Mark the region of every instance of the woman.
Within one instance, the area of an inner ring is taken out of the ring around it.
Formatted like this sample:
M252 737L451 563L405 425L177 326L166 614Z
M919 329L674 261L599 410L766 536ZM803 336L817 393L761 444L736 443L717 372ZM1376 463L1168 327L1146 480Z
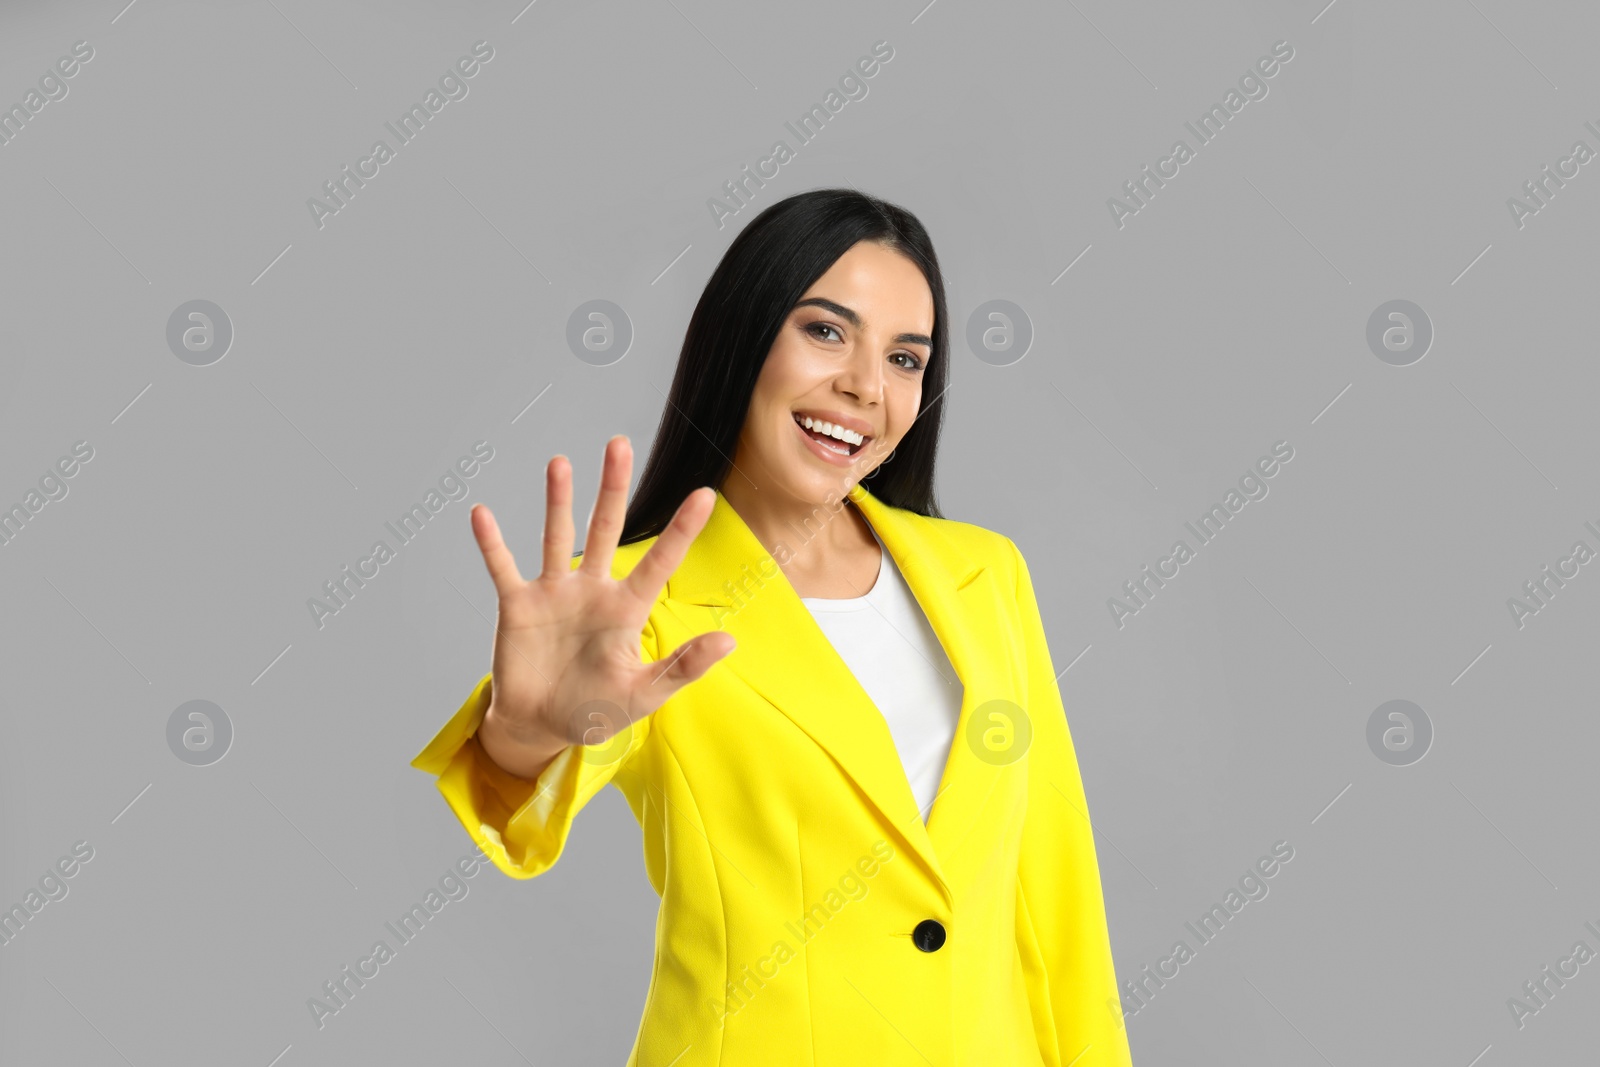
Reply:
M542 571L525 581L488 508L474 506L471 525L500 600L491 671L412 765L428 772L483 852L510 877L535 878L558 860L578 810L608 782L622 791L642 827L646 872L662 900L651 986L629 1065L1117 1066L1129 1063L1084 792L1026 562L1006 536L939 516L933 497L934 461L948 371L948 323L942 277L926 230L908 211L847 189L798 194L763 211L731 244L694 310L658 433L631 507L629 440L611 438L582 554L572 558L571 465L559 455L548 464Z

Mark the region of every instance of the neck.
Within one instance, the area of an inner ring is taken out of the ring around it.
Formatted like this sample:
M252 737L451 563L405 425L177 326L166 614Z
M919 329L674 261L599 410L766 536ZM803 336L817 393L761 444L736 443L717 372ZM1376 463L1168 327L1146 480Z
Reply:
M807 501L756 489L736 475L727 480L720 492L770 555L786 570L812 571L826 568L829 561L840 559L867 546L876 547L870 526L855 506L843 497L829 501Z

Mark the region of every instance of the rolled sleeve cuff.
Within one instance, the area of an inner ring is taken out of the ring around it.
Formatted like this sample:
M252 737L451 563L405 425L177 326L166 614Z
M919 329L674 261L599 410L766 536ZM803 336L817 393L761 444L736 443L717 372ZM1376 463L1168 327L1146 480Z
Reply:
M559 859L576 814L611 778L642 741L650 720L647 716L607 745L593 748L574 744L563 749L534 781L518 777L497 766L475 736L490 702L492 675L485 675L453 716L410 764L437 777L437 787L471 837L496 867L513 878L530 879L549 869Z

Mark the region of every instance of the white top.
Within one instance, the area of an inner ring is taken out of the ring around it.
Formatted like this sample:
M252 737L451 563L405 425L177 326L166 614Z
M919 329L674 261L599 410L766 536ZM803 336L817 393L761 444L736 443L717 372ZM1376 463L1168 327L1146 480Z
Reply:
M851 599L800 598L886 721L924 821L928 820L951 748L962 702L963 686L926 617L886 548L882 550L880 572L870 592Z

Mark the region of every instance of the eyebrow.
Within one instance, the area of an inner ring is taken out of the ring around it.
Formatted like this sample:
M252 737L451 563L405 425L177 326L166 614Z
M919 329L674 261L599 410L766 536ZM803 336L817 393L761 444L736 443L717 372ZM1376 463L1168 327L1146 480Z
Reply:
M854 310L823 297L814 297L799 301L794 307L816 306L823 308L843 318L858 330L862 325L862 319ZM930 337L923 334L905 332L895 336L892 340L897 343L905 343L922 345L931 349L933 345Z

